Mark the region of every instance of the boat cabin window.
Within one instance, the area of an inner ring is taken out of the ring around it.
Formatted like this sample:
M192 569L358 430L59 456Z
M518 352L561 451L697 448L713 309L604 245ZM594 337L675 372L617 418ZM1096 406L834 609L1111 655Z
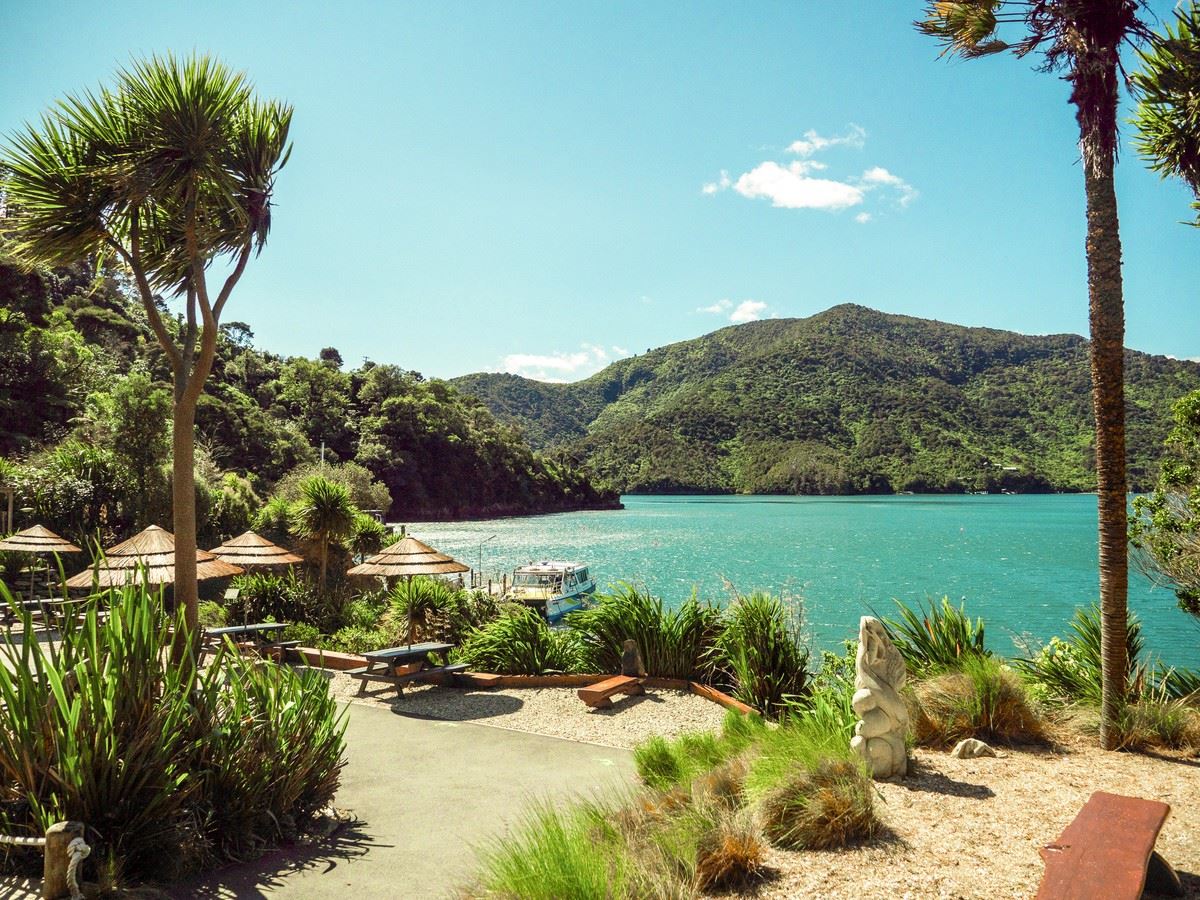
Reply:
M581 584L588 582L588 569L585 567L576 570L575 576L577 581Z
M560 576L556 574L525 573L519 572L514 574L513 586L536 587L544 587L557 585L560 580Z

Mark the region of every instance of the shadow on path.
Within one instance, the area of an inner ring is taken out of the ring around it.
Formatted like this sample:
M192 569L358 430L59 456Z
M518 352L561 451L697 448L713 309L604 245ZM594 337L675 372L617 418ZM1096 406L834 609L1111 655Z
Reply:
M341 864L348 863L365 855L374 848L385 848L391 845L378 842L364 830L365 822L351 821L341 825L326 838L275 849L256 860L237 864L205 874L203 877L170 886L171 895L199 898L203 900L241 900L245 898L261 898L283 891L286 877L307 871L322 875L335 872Z

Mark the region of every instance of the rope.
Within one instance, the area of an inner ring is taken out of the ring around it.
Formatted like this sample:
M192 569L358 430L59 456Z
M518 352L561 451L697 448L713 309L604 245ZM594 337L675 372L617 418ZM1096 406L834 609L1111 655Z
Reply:
M0 844L6 844L19 846L44 847L46 843L45 837L24 837L4 835L0 835Z
M66 876L71 893L71 900L83 900L83 896L78 883L78 870L80 865L90 854L91 850L82 837L76 837L70 841L67 848L69 859Z

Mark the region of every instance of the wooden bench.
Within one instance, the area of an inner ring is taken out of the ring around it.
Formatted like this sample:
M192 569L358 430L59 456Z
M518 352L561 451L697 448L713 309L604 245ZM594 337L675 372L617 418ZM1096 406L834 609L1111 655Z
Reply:
M1175 871L1154 849L1157 837L1170 812L1170 806L1162 802L1129 797L1098 791L1092 795L1076 817L1063 831L1055 843L1040 850L1047 866L1037 896L1038 900L1137 900L1145 889L1171 896L1182 896L1183 890Z
M578 689L577 693L580 699L591 708L607 708L612 706L611 696L615 694L640 695L645 693L642 678L624 675L618 675L595 684Z

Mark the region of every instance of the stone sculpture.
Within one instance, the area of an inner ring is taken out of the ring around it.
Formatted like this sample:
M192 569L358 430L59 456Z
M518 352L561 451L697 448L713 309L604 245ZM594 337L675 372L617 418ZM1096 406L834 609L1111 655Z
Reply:
M906 670L903 658L888 636L881 622L873 617L865 616L860 619L859 645L856 658L855 693L852 700L853 709L860 716L850 748L863 758L875 779L903 776L907 773L907 754L905 739L908 727L907 709L900 693L906 679Z

